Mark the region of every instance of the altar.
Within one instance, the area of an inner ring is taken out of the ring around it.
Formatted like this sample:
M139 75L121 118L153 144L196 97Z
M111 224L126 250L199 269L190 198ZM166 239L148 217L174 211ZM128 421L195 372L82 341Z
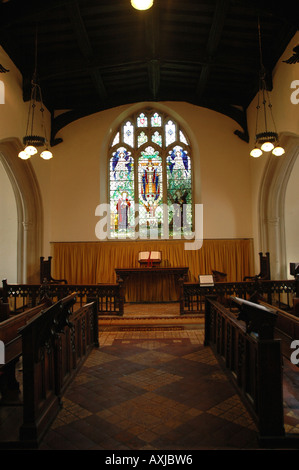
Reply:
M131 301L130 289L134 289L134 301L141 302L161 302L162 298L167 301L178 301L181 299L182 287L183 283L188 281L188 277L189 267L142 267L138 268L115 268L116 280L120 285L123 298L127 302Z

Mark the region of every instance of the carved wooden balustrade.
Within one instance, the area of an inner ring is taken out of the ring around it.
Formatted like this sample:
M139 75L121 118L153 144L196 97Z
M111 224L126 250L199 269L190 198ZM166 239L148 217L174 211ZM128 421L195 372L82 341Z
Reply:
M210 346L213 350L222 364L230 373L243 398L255 419L259 432L259 437L262 442L266 442L274 438L285 438L283 407L282 384L282 361L280 340L269 337L263 338L247 332L245 324L238 320L236 316L212 297L206 297L205 318L205 346Z
M277 281L269 280L257 280L259 281L225 282L216 283L212 286L201 287L199 283L192 283L188 282L183 284L183 295L181 301L181 313L204 313L205 305L205 297L208 295L216 295L218 299L222 303L228 300L232 296L236 296L245 299L262 296L270 305L275 303L278 307L285 306L288 308L292 308L293 297L297 290L297 280L281 280Z
M72 294L49 307L19 331L22 337L23 371L23 423L20 428L20 441L37 445L57 414L61 406L61 397L67 386L78 370L88 355L91 349L98 346L98 326L96 306L95 302L79 307L76 303L76 294Z
M124 311L124 300L119 283L111 284L80 285L76 284L70 285L47 283L41 285L25 284L8 284L4 279L2 293L4 302L10 301L13 311L21 310L28 307L34 307L44 295L49 297L55 301L66 296L73 292L77 292L77 298L81 305L91 299L96 299L98 306L98 312L102 315L123 315ZM201 287L199 283L186 282L182 283L182 292L180 300L180 314L196 313L194 314L204 313L205 299L205 295L216 295L220 301L224 301L233 295L246 299L256 295L261 296L270 304L276 304L279 308L283 306L291 309L294 295L299 291L299 280L281 280L277 281L269 280L257 280L259 281L225 282L216 282L213 286L205 287Z
M30 307L34 307L44 297L48 297L55 301L65 297L73 292L77 292L77 299L81 306L91 300L97 301L98 311L101 315L123 315L124 303L120 290L119 284L106 284L84 285L44 283L45 284L8 284L6 280L3 280L3 302L10 301L13 311L21 310Z

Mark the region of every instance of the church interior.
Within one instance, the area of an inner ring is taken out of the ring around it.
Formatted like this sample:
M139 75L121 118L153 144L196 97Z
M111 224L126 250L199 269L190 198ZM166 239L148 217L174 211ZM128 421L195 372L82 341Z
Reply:
M276 3L252 0L142 0L131 0L27 0L0 0L0 445L0 449L17 450L183 451L216 450L299 449L299 208L299 51L298 14L292 2Z

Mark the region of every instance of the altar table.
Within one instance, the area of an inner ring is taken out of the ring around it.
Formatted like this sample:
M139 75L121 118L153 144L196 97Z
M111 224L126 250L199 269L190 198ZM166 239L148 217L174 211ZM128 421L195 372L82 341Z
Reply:
M170 301L181 301L182 287L183 282L187 282L189 269L188 267L142 267L138 268L116 268L115 270L117 282L121 285L121 291L125 301L130 301L129 282L134 283L135 293L137 284L139 288L137 298L135 295L135 301L144 302L161 302L161 289L163 289L163 298ZM167 289L169 293L169 298L167 299L167 294L165 297L165 289Z

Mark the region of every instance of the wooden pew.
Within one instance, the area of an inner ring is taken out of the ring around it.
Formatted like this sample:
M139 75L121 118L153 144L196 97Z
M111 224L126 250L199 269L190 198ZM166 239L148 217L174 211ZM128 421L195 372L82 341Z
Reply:
M99 346L98 339L98 326L96 304L93 302L80 307L76 301L76 293L73 293L44 310L19 331L22 336L23 360L23 422L20 428L20 440L25 441L34 447L42 440L44 434L55 418L62 405L61 398L68 385L75 375L93 348Z
M19 330L26 325L44 309L50 306L52 302L49 300L44 300L41 304L22 313L10 316L10 317L0 323L0 339L4 344L4 354L5 364L0 365L0 389L1 397L0 404L4 404L13 401L18 400L19 389L19 385L15 377L15 367L22 353L22 339L19 333Z
M299 318L293 314L280 309L265 302L259 301L260 304L273 309L277 312L277 318L275 328L275 337L281 339L282 352L283 356L290 360L290 357L293 351L290 347L293 340L299 340Z

